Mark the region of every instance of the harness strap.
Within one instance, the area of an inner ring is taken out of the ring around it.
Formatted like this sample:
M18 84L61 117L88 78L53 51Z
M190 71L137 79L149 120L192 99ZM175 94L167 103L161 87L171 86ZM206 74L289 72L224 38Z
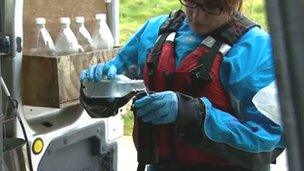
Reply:
M189 71L190 76L192 81L192 83L186 83L186 90L189 95L196 96L199 90L210 82L212 81L212 76L211 78L210 71L211 69L216 55L224 44L220 41L216 41L216 40L209 36L203 41L201 46L206 46L210 48L209 52L201 57L197 67ZM205 43L209 42L208 43L208 44Z
M216 55L221 47L222 46L222 42L220 41L216 41L215 39L215 43L212 46L209 52L201 57L199 63L199 65L190 71L191 76L195 81L199 81L200 83L204 83L204 84L212 80L212 79L210 76L210 71ZM209 36L208 38L210 38Z
M162 48L162 46L166 39L170 33L164 33L158 38L154 47L151 53L151 60L146 62L148 71L149 84L149 88L150 90L154 90L155 88L154 83L150 80L153 80L155 74L155 70L158 64L158 57L160 56Z
M197 67L190 71L192 79L195 83L200 83L200 85L206 85L206 83L211 81L210 72L215 56L217 52L221 52L223 56L228 52L233 44L243 35L251 28L258 25L250 20L242 14L238 13L236 15L234 20L220 27L214 31L210 33L210 37L209 35L205 40L204 38L203 44L210 48L211 48L208 54L202 56L200 61ZM212 47L207 44L214 43ZM218 40L220 41L215 41Z
M162 46L166 39L172 32L176 32L177 29L181 26L184 19L185 19L185 15L183 11L182 10L178 10L176 11L172 11L170 14L168 19L164 22L160 28L159 33L159 37L156 42L154 48L152 49L151 56L151 61L148 61L146 62L148 70L149 85L149 89L154 90L155 87L151 80L153 79L155 72L155 70L158 64L158 59L160 55L162 50Z
M137 171L145 171L146 164L140 162L139 164L138 162Z
M252 28L256 26L260 27L260 26L246 17L240 13L237 13L232 21L227 23L210 33L211 36L218 40L222 40L223 42L228 44L231 46L243 35L247 32Z
M166 84L166 89L169 90L173 90L174 88L174 74L172 73L165 72L167 73L163 73L165 74Z
M164 33L169 33L176 32L177 29L181 26L183 21L184 21L185 17L186 17L183 11L181 10L175 10L177 11L172 11L169 15L169 17L167 21L160 27L159 35L160 35Z

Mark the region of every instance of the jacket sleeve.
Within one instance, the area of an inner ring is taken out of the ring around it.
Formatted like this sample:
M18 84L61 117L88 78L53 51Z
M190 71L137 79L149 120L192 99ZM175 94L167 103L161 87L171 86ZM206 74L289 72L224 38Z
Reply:
M179 117L177 122L178 134L181 140L194 145L202 149L225 158L245 167L252 168L272 162L284 150L283 133L282 128L262 114L256 109L252 102L253 96L262 88L266 86L275 79L274 67L271 48L271 41L269 35L258 28L253 28L240 39L233 47L223 61L221 68L221 78L223 86L229 94L231 99L231 104L235 113L228 113L221 110L214 106L210 100L205 97L194 99L186 98L182 95L179 95L180 104ZM201 130L198 134L192 129L197 126L197 130ZM189 101L195 101L195 103L189 103ZM190 108L193 109L190 115ZM242 116L237 118L236 116Z
M111 64L115 65L118 70L118 74L124 74L130 77L137 77L137 78L141 77L141 68L146 60L147 56L151 49L154 45L155 42L158 37L158 34L159 28L163 22L167 19L168 16L160 16L147 20L144 25L133 35L131 37L117 55L111 60L109 62L110 66Z

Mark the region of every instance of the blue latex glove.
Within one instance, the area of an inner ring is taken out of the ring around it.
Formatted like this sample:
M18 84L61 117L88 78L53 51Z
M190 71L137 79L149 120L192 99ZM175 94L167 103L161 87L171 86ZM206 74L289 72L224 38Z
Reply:
M117 73L117 69L114 65L110 65L102 63L98 63L100 64L91 65L88 69L83 70L80 75L80 81L82 82L85 80L95 81L96 82L101 80L102 78L102 76L107 76L107 79L112 80L116 77Z
M137 112L137 116L142 117L143 122L150 122L153 124L163 124L172 123L176 121L178 113L178 100L177 96L174 92L170 91L163 91L165 92L160 92L151 94L143 97L139 99L134 102L134 106Z

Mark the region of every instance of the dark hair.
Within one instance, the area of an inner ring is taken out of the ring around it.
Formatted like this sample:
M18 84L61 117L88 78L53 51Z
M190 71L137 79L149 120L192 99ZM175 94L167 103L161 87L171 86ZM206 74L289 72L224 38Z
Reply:
M223 10L223 12L230 14L228 15L233 15L237 12L241 10L243 2L243 0L207 0L204 2L209 3L213 5L218 6Z

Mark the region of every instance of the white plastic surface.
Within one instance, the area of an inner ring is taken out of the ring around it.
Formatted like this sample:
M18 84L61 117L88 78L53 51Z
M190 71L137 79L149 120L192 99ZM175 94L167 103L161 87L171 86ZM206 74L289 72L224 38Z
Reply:
M109 117L107 120L107 140L110 142L115 140L123 136L123 121L122 114L124 111L125 110L124 107L119 109L120 110L119 114L118 114L112 117Z
M106 14L102 13L98 13L100 14L96 14L95 17L97 20L106 20Z
M73 32L70 28L70 19L67 17L61 17L60 19L61 25L61 27L60 32L55 44L56 50L56 54L59 55L64 55L71 54L84 51L83 47L79 45L76 37Z
M39 55L43 56L48 55L52 56L55 55L55 48L53 40L50 35L45 26L46 22L45 18L36 18L36 26L34 34L31 39L31 53L35 55Z
M106 22L106 15L104 14L96 14L96 22L97 20L96 26L93 32L93 36L92 36L95 49L97 50L104 49L112 49L114 45L114 39L111 31L109 27Z
M86 28L84 24L84 17L76 17L77 29L76 37L78 41L79 45L81 45L83 47L84 51L92 51L94 48L93 41L91 36L89 32Z
M39 25L46 24L46 22L45 18L41 17L40 18L36 18L36 24Z
M76 23L84 23L85 19L84 21L84 17L80 16L76 17Z
M68 24L68 26L71 22L69 17L61 17L60 19L60 23L63 24Z
M277 87L274 80L273 82L259 91L258 91L256 95L254 96L252 101L258 110L267 117L271 120L279 125L282 125L281 119L280 104L279 106Z

